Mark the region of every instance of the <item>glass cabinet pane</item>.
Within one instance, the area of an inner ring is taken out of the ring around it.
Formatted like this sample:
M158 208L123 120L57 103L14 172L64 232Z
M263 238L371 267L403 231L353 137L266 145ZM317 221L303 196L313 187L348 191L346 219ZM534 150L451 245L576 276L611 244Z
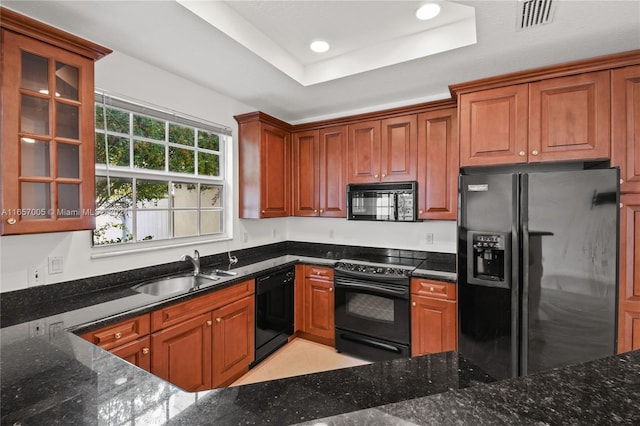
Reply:
M69 178L79 178L79 146L70 144L58 143L57 147L58 177Z
M50 176L50 151L49 142L23 137L21 143L20 176L39 176L46 177Z
M56 134L58 137L62 137L79 140L79 110L77 106L60 103L57 103L56 120Z
M80 217L80 185L76 184L58 184L58 206L57 211L59 217Z
M78 100L78 87L79 83L78 74L78 68L60 62L56 62L56 97L60 97L74 100Z
M30 220L51 218L51 198L50 183L22 182L21 187L21 211L26 213L22 215L22 220Z
M48 73L48 67L49 63L48 59L28 52L22 51L21 54L21 88L32 90L45 94L49 94Z
M21 107L20 130L23 132L46 135L49 135L49 100L26 95L21 95Z

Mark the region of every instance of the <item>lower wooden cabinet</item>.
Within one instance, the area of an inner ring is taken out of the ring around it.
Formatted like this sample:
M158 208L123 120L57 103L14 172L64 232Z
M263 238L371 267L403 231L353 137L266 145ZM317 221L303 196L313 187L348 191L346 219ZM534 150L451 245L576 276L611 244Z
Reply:
M620 264L619 289L619 300L618 349L619 353L640 349L640 243L640 194L623 194L621 198L620 221L620 245L619 260Z
M302 318L298 317L301 336L326 345L335 346L334 298L333 269L329 267L325 267L309 265L305 265L297 269L297 273L303 272L303 278L297 280L298 300L297 309L302 312Z
M456 290L455 284L423 279L413 278L411 284L411 300L412 356L449 351L457 349L457 313Z
M147 371L151 371L150 339L148 336L118 347L110 351L112 354L117 356L132 364L137 366Z

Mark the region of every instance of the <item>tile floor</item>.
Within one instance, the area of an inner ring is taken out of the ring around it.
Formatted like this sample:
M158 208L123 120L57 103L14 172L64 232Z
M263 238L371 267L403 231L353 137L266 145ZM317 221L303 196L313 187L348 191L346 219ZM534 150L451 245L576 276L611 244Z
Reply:
M336 352L334 348L300 338L296 338L275 352L231 385L235 386L282 378L311 373L368 364L369 362L341 354Z

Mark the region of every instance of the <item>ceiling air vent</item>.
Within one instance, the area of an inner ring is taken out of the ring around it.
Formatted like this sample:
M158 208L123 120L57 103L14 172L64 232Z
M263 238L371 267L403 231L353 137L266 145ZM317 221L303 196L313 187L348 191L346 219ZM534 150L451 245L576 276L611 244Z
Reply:
M519 0L518 3L517 29L522 30L546 24L552 22L556 1L552 0Z

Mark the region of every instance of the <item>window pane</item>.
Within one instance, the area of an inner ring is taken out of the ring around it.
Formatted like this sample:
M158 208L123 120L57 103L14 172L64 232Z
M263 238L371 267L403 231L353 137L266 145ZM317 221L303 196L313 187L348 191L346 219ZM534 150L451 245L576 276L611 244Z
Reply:
M78 100L78 87L79 83L78 74L78 68L60 62L56 62L56 95L67 99Z
M58 207L57 211L59 217L80 217L80 184L58 184Z
M136 136L140 136L158 140L165 140L165 122L157 120L148 117L137 115L133 115L133 134Z
M139 208L144 209L169 208L168 187L168 182L163 182L142 180L138 179L136 182L136 204Z
M219 135L201 130L198 130L198 147L200 148L212 150L219 151Z
M173 222L174 230L174 237L179 237L194 236L198 235L197 230L197 210L190 211L175 211L173 215L174 223Z
M117 166L130 166L130 154L129 139L124 137L120 137L108 135L108 148L109 164Z
M128 242L133 240L133 236L131 232L132 222L132 211L124 211L120 214L110 211L104 211L96 210L96 227L93 239L95 245L115 244Z
M21 151L20 172L21 176L41 176L46 177L50 176L50 150L48 141L41 141L30 138L21 138Z
M134 167L157 170L165 170L165 145L148 142L138 141L134 141Z
M123 216L125 211L133 208L133 184L131 178L110 178L108 181L106 177L96 177L96 210L104 211L113 216Z
M21 87L27 89L36 91L44 94L48 94L48 59L37 55L22 51L21 54Z
M195 134L195 129L181 126L176 124L170 123L169 126L169 142L190 146L194 146Z
M172 183L172 191L173 207L178 208L197 208L197 185L188 183Z
M56 102L56 135L59 137L63 137L73 139L79 139L79 109L77 106L64 104L62 103Z
M199 152L198 155L198 174L208 176L216 176L216 177L220 175L220 169L219 165L220 163L218 155Z
M200 196L200 200L201 208L214 207L222 207L222 193L223 187L220 185L201 185Z
M101 105L96 105L95 108L95 127L98 129L104 129L104 109Z
M21 207L26 214L22 215L21 220L27 220L51 218L51 202L50 183L21 182Z
M201 235L208 234L223 233L222 211L216 210L203 210L200 212L201 224Z
M169 232L169 220L170 216L168 210L139 210L136 214L137 222L136 240L139 241L165 239L170 237Z
M106 164L106 159L105 138L105 134L95 132L95 158L96 164Z
M107 108L107 130L114 132L129 134L129 120L130 114L127 112L111 108Z
M58 155L58 177L79 179L79 166L80 161L79 146L71 144L57 143Z
M46 99L37 98L32 96L22 95L21 100L21 125L20 130L23 132L40 134L45 135L49 135L49 101Z
M195 173L195 151L191 150L178 148L174 147L169 147L169 171L173 172L193 174Z

